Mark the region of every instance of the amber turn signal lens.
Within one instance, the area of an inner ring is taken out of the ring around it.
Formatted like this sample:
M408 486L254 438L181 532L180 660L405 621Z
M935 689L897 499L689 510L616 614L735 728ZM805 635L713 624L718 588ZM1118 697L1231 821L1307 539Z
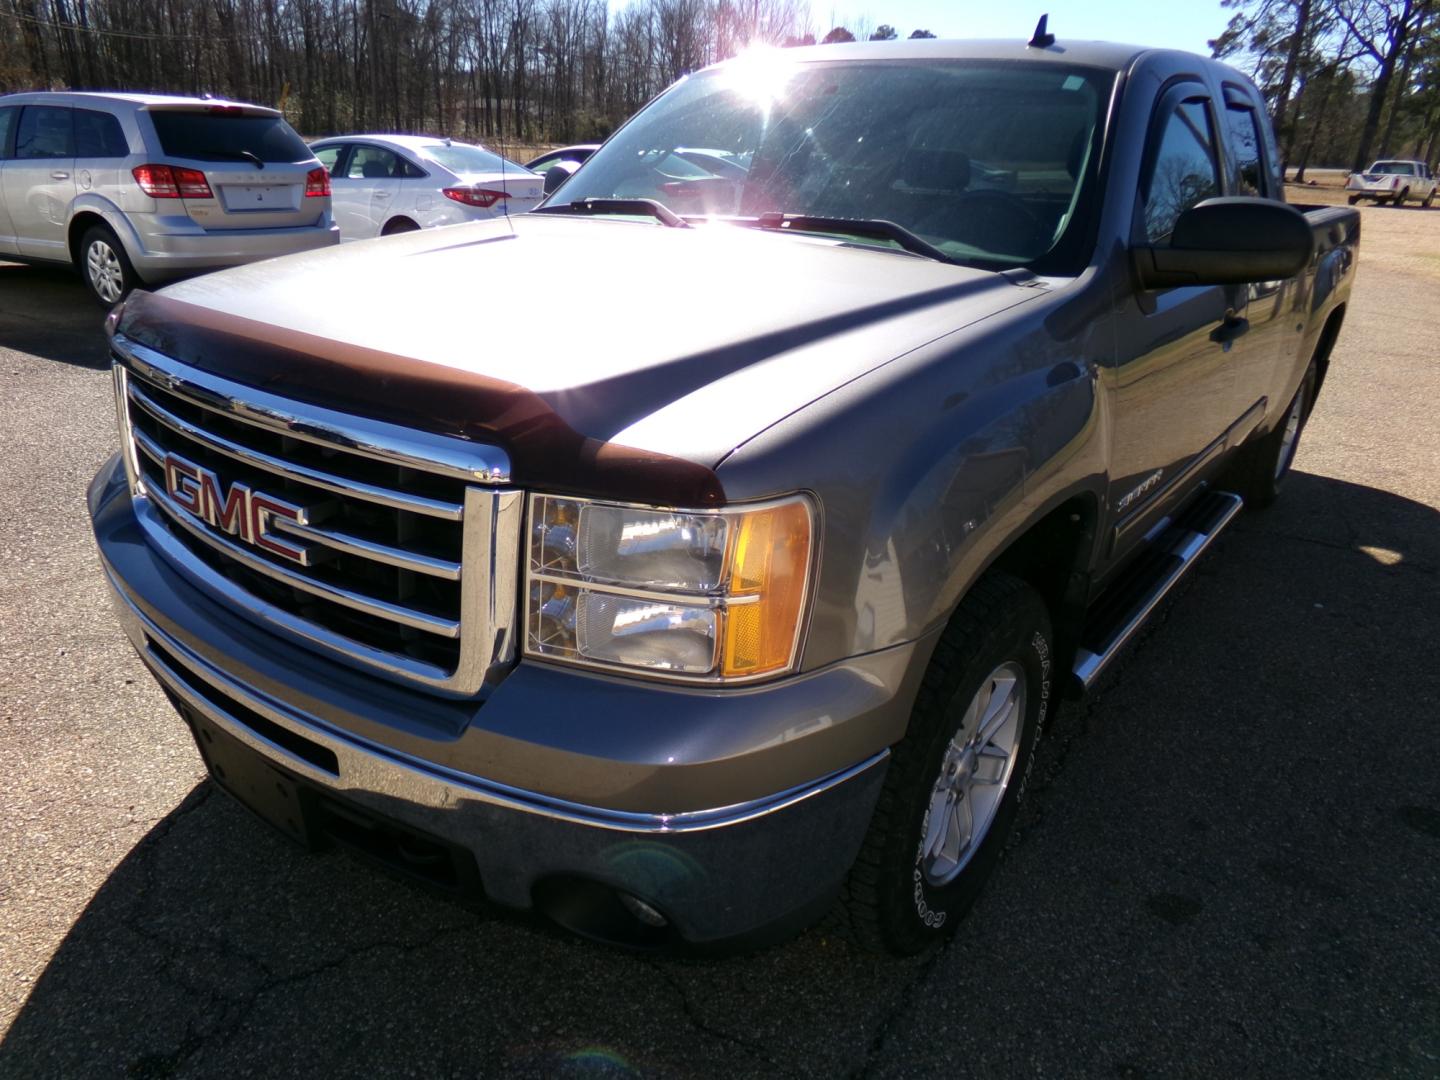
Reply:
M752 676L785 669L793 663L808 574L812 542L810 513L802 502L791 502L738 516L738 529L731 552L729 599L725 622L722 676Z

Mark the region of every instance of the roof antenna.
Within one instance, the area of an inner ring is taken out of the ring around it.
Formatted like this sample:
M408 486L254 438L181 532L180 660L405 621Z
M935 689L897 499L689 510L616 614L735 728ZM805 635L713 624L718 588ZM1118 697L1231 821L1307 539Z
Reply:
M1047 48L1055 43L1056 39L1054 34L1047 32L1048 13L1040 16L1033 35L1027 44L1028 47L1039 48Z

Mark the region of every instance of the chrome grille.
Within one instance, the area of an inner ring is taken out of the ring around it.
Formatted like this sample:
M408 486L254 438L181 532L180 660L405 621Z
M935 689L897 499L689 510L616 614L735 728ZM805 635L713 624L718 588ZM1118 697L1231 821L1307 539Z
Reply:
M411 430L291 401L199 371L118 336L114 339L116 384L128 473L138 517L152 541L188 578L275 630L370 669L456 693L472 693L512 658L521 495L507 489L509 460L496 448ZM210 483L214 506L242 490L236 514L198 515L187 502L199 488L167 485L167 459L171 469L193 470ZM247 517L249 494L289 506L292 516ZM302 548L299 558L278 553L270 548Z

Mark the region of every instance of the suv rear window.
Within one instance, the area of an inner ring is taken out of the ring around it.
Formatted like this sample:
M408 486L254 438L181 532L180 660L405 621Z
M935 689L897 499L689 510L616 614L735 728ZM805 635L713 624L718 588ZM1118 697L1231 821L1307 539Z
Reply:
M215 161L246 161L252 154L263 162L296 163L308 160L314 155L291 127L280 117L248 115L235 113L152 110L150 114L164 153L168 156Z

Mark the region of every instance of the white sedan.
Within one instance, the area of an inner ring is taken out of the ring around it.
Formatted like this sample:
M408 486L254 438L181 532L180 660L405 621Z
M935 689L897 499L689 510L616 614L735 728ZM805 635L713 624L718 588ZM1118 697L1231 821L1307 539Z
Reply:
M331 177L332 211L342 242L419 229L506 216L530 210L543 199L542 178L519 165L481 147L433 137L396 135L350 135L323 139L310 146Z

